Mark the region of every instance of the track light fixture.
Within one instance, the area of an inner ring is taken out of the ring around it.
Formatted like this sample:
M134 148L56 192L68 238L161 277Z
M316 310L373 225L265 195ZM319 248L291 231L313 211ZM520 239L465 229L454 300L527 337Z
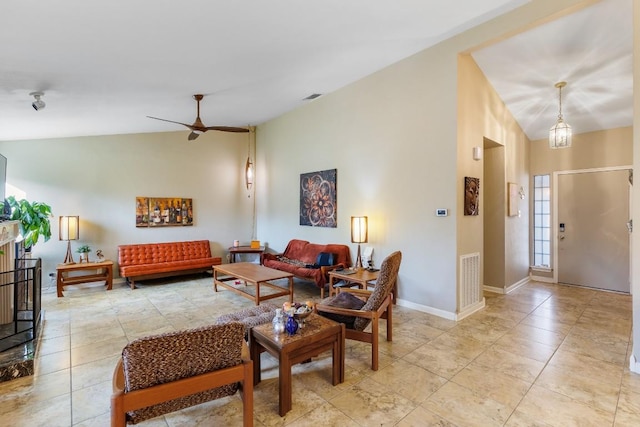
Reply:
M37 92L33 92L29 94L34 97L35 101L32 103L32 107L37 111L45 108L46 105L44 101L41 100L41 98L44 94L45 93L39 91Z

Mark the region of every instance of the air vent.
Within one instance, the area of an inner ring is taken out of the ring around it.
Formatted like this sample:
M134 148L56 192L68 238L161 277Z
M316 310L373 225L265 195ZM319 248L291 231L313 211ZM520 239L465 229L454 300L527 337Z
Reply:
M315 93L317 94L312 94L302 100L312 100L317 98L321 96L321 94L319 94Z

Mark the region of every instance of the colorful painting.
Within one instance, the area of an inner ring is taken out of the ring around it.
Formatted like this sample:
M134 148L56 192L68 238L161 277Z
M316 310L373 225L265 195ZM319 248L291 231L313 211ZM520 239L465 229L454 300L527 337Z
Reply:
M479 214L479 178L465 177L464 182L464 215L467 216L467 215L476 216Z
M151 227L174 226L188 226L193 225L193 218L192 199L188 198L166 198L136 197L136 227Z
M300 225L337 228L337 169L323 171L301 174L300 177Z

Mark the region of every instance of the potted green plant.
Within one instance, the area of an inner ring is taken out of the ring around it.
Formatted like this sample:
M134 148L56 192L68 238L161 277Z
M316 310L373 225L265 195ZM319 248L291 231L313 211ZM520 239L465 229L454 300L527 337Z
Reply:
M80 262L89 262L88 254L91 252L91 248L87 245L82 245L75 251L79 253L80 253Z
M49 240L51 236L50 219L53 216L49 205L39 202L30 202L24 199L17 201L14 196L10 196L6 199L11 208L11 220L19 220L20 233L24 240L25 249L29 250L32 246L36 244L42 235L45 242Z

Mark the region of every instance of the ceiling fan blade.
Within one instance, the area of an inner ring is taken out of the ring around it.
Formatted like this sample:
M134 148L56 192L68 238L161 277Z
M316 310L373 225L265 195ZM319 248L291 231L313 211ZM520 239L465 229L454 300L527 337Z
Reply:
M188 140L191 141L195 140L201 134L193 131L188 135Z
M175 121L165 119L149 116L146 117L162 121L178 124L182 125L190 129L194 128L193 127L193 125Z
M213 130L229 132L242 133L246 133L250 131L246 128L239 127L219 126L210 126L204 128L208 130Z

